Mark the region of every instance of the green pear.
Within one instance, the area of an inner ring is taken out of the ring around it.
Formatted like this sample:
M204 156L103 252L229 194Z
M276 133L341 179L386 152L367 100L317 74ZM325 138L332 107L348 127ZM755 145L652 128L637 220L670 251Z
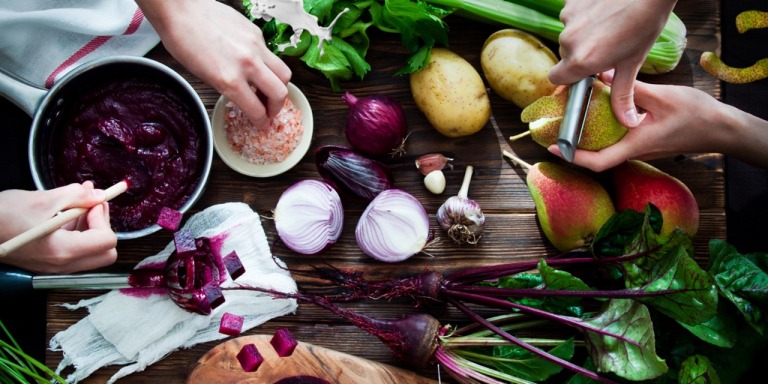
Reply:
M592 151L597 151L618 142L627 132L627 128L620 124L613 113L610 100L610 86L595 78L590 102L584 122L584 128L577 148ZM551 95L542 97L523 109L521 116L522 121L529 124L529 130L522 134L511 137L510 140L515 140L523 136L530 134L533 140L544 147L556 144L568 97L569 86L559 86Z
M533 165L529 165L505 150L504 155L529 169L526 178L527 186L535 204L537 217L542 231L553 246L563 252L567 252L588 245L606 221L616 213L608 191L597 181L585 173L551 162L540 162Z
M666 235L678 227L691 236L695 235L699 226L699 209L696 199L688 187L678 179L645 162L635 160L631 160L612 168L612 180L615 198L615 205L617 210L631 209L642 212L648 203L653 203L660 211L663 219L661 234Z

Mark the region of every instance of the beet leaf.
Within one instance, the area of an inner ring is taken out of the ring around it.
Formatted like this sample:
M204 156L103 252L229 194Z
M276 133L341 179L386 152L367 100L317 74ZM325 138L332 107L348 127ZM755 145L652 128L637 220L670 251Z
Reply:
M585 320L576 320L582 323L587 341L587 348L594 363L599 367L597 371L606 371L613 372L621 377L635 381L652 379L665 373L668 368L665 362L656 354L654 331L649 312L646 306L636 301L623 299L616 299L610 301L606 309L596 317Z

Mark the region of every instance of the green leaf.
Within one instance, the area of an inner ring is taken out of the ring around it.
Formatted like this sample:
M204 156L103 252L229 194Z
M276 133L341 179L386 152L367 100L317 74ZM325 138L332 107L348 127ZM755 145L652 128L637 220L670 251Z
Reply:
M650 267L650 271L647 275L648 281L630 281L628 275L628 286L634 286L638 283L646 283L640 288L644 293L661 292L668 292L661 296L642 296L639 300L670 317L684 324L693 325L702 323L713 317L717 312L718 294L717 289L709 275L690 257L684 244L667 243L643 260L653 260L653 264L645 263L644 267Z
M719 384L720 380L714 368L707 357L702 355L695 355L686 359L682 364L678 374L678 384Z
M440 18L448 13L437 8L429 6L423 2L414 2L410 0L386 0L383 11L376 22L381 25L393 27L400 32L402 44L405 48L412 52L418 51L422 44L431 45L439 44L447 46L448 42L447 26ZM434 13L441 11L439 15Z
M740 325L737 318L732 310L732 306L728 305L728 310L723 310L719 308L717 315L702 323L694 325L690 325L680 322L679 324L689 331L693 335L706 342L713 345L725 348L730 348L734 346L738 338L736 331ZM719 302L718 307L723 307L727 301Z
M612 257L624 255L626 251L627 244L633 244L638 237L645 221L645 215L639 212L627 209L615 214L600 228L591 245L592 253L597 257Z
M548 379L549 377L562 371L562 366L538 356L520 347L514 346L498 346L493 348L493 359L488 361L487 364L491 365L500 371L520 378L526 380L538 382ZM572 338L549 350L548 353L565 360L569 360L573 357L575 349L573 340Z
M584 328L588 353L600 371L612 372L623 378L636 381L653 379L665 373L668 369L666 362L656 354L654 332L649 312L646 306L634 300L621 299L609 301L606 307L598 316L584 320L577 320Z
M710 261L708 269L709 274L713 276L721 294L735 305L750 325L760 334L764 334L768 321L768 271L768 253L755 253L742 255L732 246L718 240L710 241Z

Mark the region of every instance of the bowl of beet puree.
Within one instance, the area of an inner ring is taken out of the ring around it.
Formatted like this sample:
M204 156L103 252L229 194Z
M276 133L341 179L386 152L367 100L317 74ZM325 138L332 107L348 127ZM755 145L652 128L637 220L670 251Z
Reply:
M24 95L19 92L6 90L6 94L33 117L29 146L29 159L34 182L39 189L48 189L90 180L99 188L105 189L124 179L129 186L127 191L110 201L110 221L119 239L138 238L155 232L161 228L155 223L162 208L167 207L184 212L196 203L204 190L210 171L213 153L212 132L207 111L195 90L177 73L161 63L142 57L116 57L97 60L79 66L60 80L50 91L30 92Z

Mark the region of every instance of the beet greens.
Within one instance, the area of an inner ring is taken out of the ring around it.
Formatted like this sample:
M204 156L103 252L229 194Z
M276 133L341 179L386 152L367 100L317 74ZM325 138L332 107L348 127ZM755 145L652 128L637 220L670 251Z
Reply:
M362 273L325 266L291 272L328 280L339 289L332 295L311 292L283 293L248 287L236 288L266 291L278 297L289 297L324 307L384 341L405 362L438 363L460 383L532 382L545 380L565 369L600 382L619 380L643 381L658 378L669 371L668 362L657 354L653 316L659 315L680 325L702 340L717 344L723 342L710 322L722 316L724 305L717 302L722 294L743 313L750 325L761 334L768 323L765 318L768 256L761 254L744 256L713 241L710 271L702 270L694 259L691 238L679 230L663 237L658 234L661 218L659 211L650 204L643 213L628 211L618 213L606 223L588 248L540 260L466 269L445 274L429 271L411 277L381 281L367 280ZM473 322L467 327L438 326L437 320L427 315L391 321L382 321L341 308L337 303L357 300L411 298L418 304L428 301L450 304L465 314ZM470 308L477 305L501 310L505 315L486 320ZM522 335L544 330L548 335L556 328L564 336L553 338L527 338ZM576 347L582 347L588 357L584 366L575 363ZM701 370L702 358L679 369Z

